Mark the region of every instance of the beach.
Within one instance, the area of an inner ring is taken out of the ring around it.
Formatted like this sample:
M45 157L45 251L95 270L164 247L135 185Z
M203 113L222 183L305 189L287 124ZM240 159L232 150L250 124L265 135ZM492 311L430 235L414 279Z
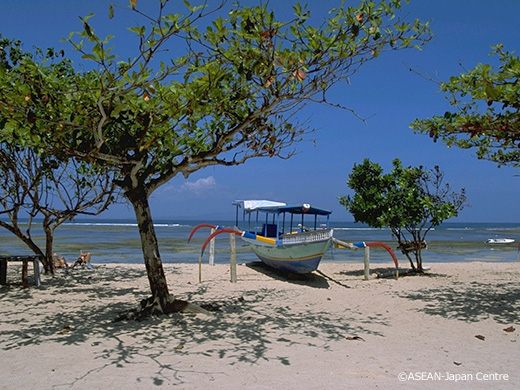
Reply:
M113 321L123 312L135 308L150 292L143 264L98 264L95 269L60 270L56 276L42 275L42 287L21 288L18 266L8 266L8 285L0 287L0 348L2 356L0 389L140 389L163 388L196 389L307 389L373 388L458 389L517 389L520 385L520 277L520 263L481 262L435 263L426 275L376 278L375 272L392 270L392 263L373 264L371 280L363 280L363 261L356 263L322 263L318 272L302 278L291 278L275 273L256 262L237 265L238 283L230 283L229 265L202 265L202 283L198 282L197 264L164 264L171 294L206 308L209 314L181 313L148 318L141 321L129 320Z

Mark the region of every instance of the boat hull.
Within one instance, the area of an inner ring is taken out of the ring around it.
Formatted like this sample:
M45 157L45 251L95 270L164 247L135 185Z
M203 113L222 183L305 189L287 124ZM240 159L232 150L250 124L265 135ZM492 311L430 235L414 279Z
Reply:
M277 269L287 272L301 274L309 273L317 269L323 256L329 249L331 245L332 236L318 241L296 243L277 245L267 245L251 239L243 238L251 246L252 250L262 262L271 267Z

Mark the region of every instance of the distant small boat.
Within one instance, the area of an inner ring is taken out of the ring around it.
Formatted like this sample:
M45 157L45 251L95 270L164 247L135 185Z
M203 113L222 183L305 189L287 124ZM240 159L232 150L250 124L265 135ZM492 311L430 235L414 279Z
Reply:
M486 243L491 244L509 244L514 242L515 241L514 239L506 238L491 238L486 241Z

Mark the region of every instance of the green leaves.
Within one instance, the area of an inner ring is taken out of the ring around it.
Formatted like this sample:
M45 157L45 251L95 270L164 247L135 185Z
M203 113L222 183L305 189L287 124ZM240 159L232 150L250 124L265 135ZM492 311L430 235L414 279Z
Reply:
M449 146L455 146L463 148L474 148L478 158L488 159L502 165L507 164L520 167L520 85L518 81L520 77L520 59L512 53L504 51L502 45L497 45L491 54L498 57L498 69L493 68L490 64L478 64L475 68L457 76L452 76L449 81L441 84L441 89L445 94L450 103L457 110L447 113L443 116L435 116L428 119L416 120L409 126L417 132L428 134L435 142L439 138Z
M137 26L135 27L129 27L128 30L135 33L136 34L141 37L145 37L144 36L146 33L146 27L144 26Z
M204 4L196 6L192 6L190 2L186 0L184 0L184 4L188 10L192 13L194 13L201 10L205 8L207 8L208 4Z
M461 189L459 193L452 192L450 186L443 182L444 176L438 167L428 171L422 167L403 167L399 159L393 160L393 169L385 175L380 165L365 158L362 164L355 164L349 176L348 185L354 192L353 196L344 196L338 198L340 202L354 217L356 221L365 223L372 227L381 228L389 227L400 245L410 242L420 243L424 241L427 234L431 228L437 226L445 220L456 216L463 207L466 201L465 191ZM422 260L420 250L416 252L417 268L421 268Z
M384 227L388 226L394 229L412 229L425 226L428 222L430 227L438 225L442 220L456 216L465 201L464 190L460 195L449 192L449 186L443 185L443 175L437 166L433 171L427 171L422 167L403 167L399 159L393 160L393 168L390 173L384 174L380 165L365 158L362 164L355 164L349 176L348 185L354 192L354 196L339 197L340 204L344 205L357 221L366 223L375 227Z
M39 61L30 62L32 69L19 68L0 82L6 92L0 98L11 130L53 151L57 148L77 158L109 165L125 178L134 175L127 183L145 183L155 188L179 173L186 175L208 165L237 165L255 157L290 157L295 151L295 145L311 130L298 123L295 114L309 102L322 101L328 103L327 91L334 85L353 76L360 64L389 50L419 46L429 39L428 27L419 23L403 25L396 13L401 9L401 1L381 2L361 1L358 7L338 7L324 21L310 17L308 6L294 5L294 16L286 20L280 19L267 3L250 7L227 3L212 8L185 1L184 15L168 1L159 1L156 16L137 9L137 1L131 1L130 30L136 37L133 53L119 59L112 44L118 31L104 38L98 36L93 14L80 19L82 28L66 39L88 64L76 64L69 69L53 68ZM109 4L108 17L114 19L114 6ZM116 15L123 19L129 12ZM30 93L30 101L23 100Z

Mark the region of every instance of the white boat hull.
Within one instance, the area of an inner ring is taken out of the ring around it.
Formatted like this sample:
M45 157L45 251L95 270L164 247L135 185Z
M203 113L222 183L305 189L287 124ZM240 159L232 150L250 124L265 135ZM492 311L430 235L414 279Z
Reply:
M308 233L288 235L281 237L282 244L278 245L271 245L263 243L253 239L242 237L243 240L250 244L252 250L262 262L271 267L291 273L309 273L317 269L322 257L330 248L332 240L333 234L332 230L326 230Z

